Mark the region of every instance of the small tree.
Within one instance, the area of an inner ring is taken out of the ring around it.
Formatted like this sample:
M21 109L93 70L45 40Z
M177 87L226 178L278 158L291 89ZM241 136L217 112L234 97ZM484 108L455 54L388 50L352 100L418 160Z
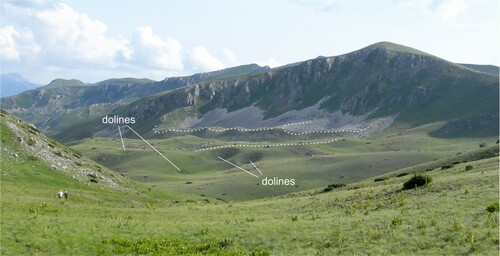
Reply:
M432 177L431 177L427 175L423 175L419 174L420 175L415 175L409 180L403 184L403 189L406 190L412 189L418 187L424 186L432 182Z
M499 203L497 202L495 202L493 203L486 208L487 211L492 213L496 211L497 213L499 210Z

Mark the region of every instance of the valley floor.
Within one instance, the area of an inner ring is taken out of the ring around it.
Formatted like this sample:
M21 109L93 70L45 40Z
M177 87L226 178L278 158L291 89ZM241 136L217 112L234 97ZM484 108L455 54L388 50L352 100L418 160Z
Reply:
M107 138L101 137L91 138L76 142L71 148L83 155L117 172L147 185L152 189L169 192L173 191L229 201L258 199L283 195L326 186L333 183L351 183L381 175L396 170L442 159L456 157L479 148L479 144L486 142L491 145L497 138L472 138L450 139L437 138L429 136L429 132L438 129L444 124L437 123L410 129L397 129L380 132L364 138L343 136L338 134L318 134L311 137L281 137L270 130L251 135L247 133L228 133L221 137L207 137L188 135L147 139L151 144L180 168L180 173L160 156L143 141L134 136L124 140L125 150L123 150L120 138ZM295 179L295 186L263 186L262 180L266 178ZM223 158L258 176L257 179L223 161L219 157ZM262 147L270 144L281 145L274 147ZM258 167L262 174L257 171L250 161ZM330 143L322 144L313 144L326 141Z

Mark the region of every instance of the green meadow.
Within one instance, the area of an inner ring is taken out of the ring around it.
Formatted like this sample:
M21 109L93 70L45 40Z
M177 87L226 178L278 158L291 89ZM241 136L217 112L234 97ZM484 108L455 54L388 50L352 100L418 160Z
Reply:
M497 255L498 251L498 212L486 210L498 200L498 156L481 160L458 164L444 170L437 168L426 173L433 178L433 182L424 187L411 190L402 190L402 185L410 176L392 178L377 182L370 179L333 189L327 192L322 188L279 197L239 202L223 202L211 199L199 199L164 200L160 194L149 196L147 191L144 195L129 194L83 186L65 177L57 177L48 170L38 169L39 178L18 183L14 177L2 177L2 231L2 255L37 254L53 255L70 254L97 254L108 255L120 253L129 254L199 255L204 254L231 255L315 255L390 254L407 255L424 254L428 255L453 254ZM71 187L71 196L67 201L56 198L55 193L61 187ZM473 166L473 170L465 171L467 165Z
M147 140L177 166L182 170L179 172L139 138L135 139L126 138L124 142L126 150L122 149L120 138L91 138L76 142L72 148L95 161L126 176L164 191L173 191L226 200L245 200L272 197L325 186L332 183L352 183L407 167L450 157L478 149L481 143L495 145L495 138L467 139L443 139L430 137L427 133L438 128L442 124L437 123L403 131L392 131L382 132L366 138L344 137L337 137L338 141L326 144L307 145L306 143L327 141L336 137L318 138L311 140L289 140L285 142L248 142L199 137L190 135ZM266 177L272 178L295 179L296 186L263 186L261 180ZM220 160L219 156L258 176L256 178ZM201 151L196 150L203 149L202 145L209 147L228 146L224 148ZM294 146L280 146L262 147L266 145L284 144L303 144ZM262 175L251 165L250 161L256 164ZM241 147L255 145L261 147Z
M120 139L95 138L79 141L69 149L56 143L60 150L81 154L123 175L124 191L103 187L100 183L82 182L54 171L46 162L29 154L5 124L2 117L1 136L1 255L304 255L497 255L499 250L498 213L499 189L498 146L495 138L467 139L438 139L427 135L439 123L403 131L385 131L366 138L343 138L331 144L260 148L233 147L195 152L207 140L211 146L232 145L233 141L197 137L192 135L151 140L151 144L181 168L180 174L141 140L125 139L126 150L122 150ZM297 186L264 186L260 180L265 177L294 178ZM263 173L258 179L219 160L219 155L258 175L249 162L253 160ZM402 185L416 175L430 177L426 185L404 190ZM67 200L57 198L59 189L66 189L71 193Z

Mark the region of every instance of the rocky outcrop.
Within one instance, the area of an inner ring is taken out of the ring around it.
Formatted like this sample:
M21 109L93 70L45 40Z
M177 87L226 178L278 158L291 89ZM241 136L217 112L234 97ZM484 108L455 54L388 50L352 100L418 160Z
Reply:
M2 110L0 114L2 129L7 129L11 132L5 133L13 138L4 138L5 144L2 140L0 150L2 154L11 153L9 157L13 157L17 163L22 164L27 161L40 161L45 163L53 171L70 177L83 183L92 184L100 187L116 189L122 191L137 192L126 184L130 182L117 173L110 170L81 155L81 154L47 137L43 134L33 125L25 122L13 116ZM7 175L11 172L20 170L8 170L3 170L3 175Z
M146 122L160 122L162 116L178 108L187 107L195 107L201 115L220 108L231 112L252 106L262 110L265 120L269 120L289 112L303 109L319 104L318 111L326 111L332 113L336 111L355 116L381 117L398 116L406 122L420 122L409 120L409 117L425 116L425 122L444 121L450 118L460 119L465 117L465 112L461 111L461 104L468 104L472 112L479 113L498 103L498 81L492 76L478 73L428 54L409 48L388 43L381 43L347 54L334 57L322 57L310 60L288 67L272 69L259 74L200 83L160 95L139 100L122 109L128 115L133 115ZM483 101L490 102L490 106L473 104L476 99L470 97L471 93L481 95ZM185 118L196 118L194 115Z

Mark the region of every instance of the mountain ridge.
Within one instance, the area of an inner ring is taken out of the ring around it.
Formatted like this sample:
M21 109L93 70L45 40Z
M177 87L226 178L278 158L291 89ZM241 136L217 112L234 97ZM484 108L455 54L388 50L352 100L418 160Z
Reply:
M156 93L170 90L209 79L217 79L221 76L227 76L235 73L241 75L248 73L255 73L267 69L254 64L231 68L224 71L209 72L205 75L196 74L189 76L167 78L161 81L155 81L147 79L126 78L110 79L92 84L87 84L75 79L68 80L62 79L56 79L47 85L34 90L25 92L18 95L2 99L2 107L10 112L34 123L42 130L54 134L63 129L87 119L95 115L103 115L123 104L127 104L143 97ZM65 87L64 82L70 83Z
M500 68L498 66L492 65L484 65L470 64L456 63L458 64L466 67L473 70L480 72L498 76Z
M79 109L90 113L66 126L47 126L47 119L41 122L43 128L53 130L55 135L61 132L60 140L76 139L97 134L111 134L98 120L105 114L115 114L135 117L138 121L138 130L149 134L154 126L162 123L170 127L196 127L202 124L224 127L228 124L239 124L233 119L226 119L207 120L208 116L219 116L239 110L251 115L256 115L257 125L283 125L286 119L312 119L327 122L322 128L337 127L348 116L357 116L364 120L394 116L400 122L415 125L431 122L468 119L479 113L490 115L481 122L488 127L498 124L497 112L498 94L498 80L495 76L479 72L412 48L388 42L380 42L349 53L337 56L316 58L271 69L254 65L239 66L245 72L238 72L238 67L227 70L176 78L168 78L145 87L140 85L118 85L98 86L65 106L57 106L64 111ZM88 127L87 131L75 137L79 127ZM460 134L461 124L450 130ZM22 115L14 102L8 105ZM303 112L310 108L309 117ZM121 88L116 92L108 88ZM69 111L66 116L76 114ZM61 122L59 117L53 123ZM335 117L337 121L327 120ZM33 110L39 110L35 104ZM59 90L69 90L65 87Z

